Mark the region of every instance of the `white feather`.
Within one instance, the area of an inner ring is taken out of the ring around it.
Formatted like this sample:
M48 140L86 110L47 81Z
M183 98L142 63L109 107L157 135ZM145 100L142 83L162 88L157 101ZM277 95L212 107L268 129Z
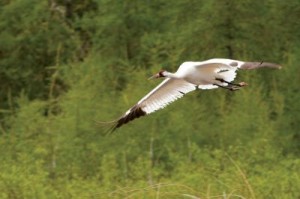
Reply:
M181 94L183 93L187 93L193 90L195 90L196 86L196 85L191 84L180 79L175 79L167 78L159 85L155 88L148 94L138 102L138 104L146 114L149 114L166 106L172 102L180 98L185 94Z

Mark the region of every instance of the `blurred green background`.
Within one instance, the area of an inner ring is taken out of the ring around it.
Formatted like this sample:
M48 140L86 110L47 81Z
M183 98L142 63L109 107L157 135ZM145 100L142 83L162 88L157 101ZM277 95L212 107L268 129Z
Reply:
M300 94L299 90L300 76L300 0L193 0L189 1L181 0L125 0L121 1L103 0L0 0L0 198L147 198L253 198L270 198L291 199L300 198ZM147 81L148 77L163 68L174 72L183 61L200 61L215 57L221 57L249 61L266 61L282 64L283 70L262 69L249 71L239 71L237 81L245 81L250 85L237 92L231 92L221 89L193 92L160 111L132 122L109 136L103 136L104 128L97 126L94 121L108 121L117 118L161 81Z

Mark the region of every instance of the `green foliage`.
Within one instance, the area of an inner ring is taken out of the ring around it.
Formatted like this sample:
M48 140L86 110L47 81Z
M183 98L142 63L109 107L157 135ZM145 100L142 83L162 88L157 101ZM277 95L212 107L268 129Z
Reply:
M298 65L300 61L299 41L299 2L294 0L281 2L272 0L262 1L180 1L168 2L159 0L149 1L119 1L95 0L73 1L51 0L47 1L27 0L13 0L0 2L0 194L0 198L250 198L300 198L299 158L300 140L299 94L300 72ZM240 71L237 81L245 81L250 85L237 92L230 92L220 89L190 93L159 112L134 121L109 136L104 136L107 126L97 125L96 121L105 121L117 118L156 85L158 81L146 81L147 77L163 68L174 71L182 61L207 59L213 57L230 57L242 60L262 60L280 63L284 66L282 70L272 70Z

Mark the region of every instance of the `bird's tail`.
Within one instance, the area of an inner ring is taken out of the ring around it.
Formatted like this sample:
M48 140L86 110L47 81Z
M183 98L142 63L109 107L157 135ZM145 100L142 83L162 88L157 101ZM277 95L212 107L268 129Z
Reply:
M236 71L234 70L229 70L221 74L222 75L224 80L228 82L231 82L235 79L236 75Z
M223 67L218 68L218 70L216 71L218 78L222 79L228 82L231 82L235 79L236 75L236 68L234 67L223 66ZM226 84L228 83L223 83L224 86L228 85Z

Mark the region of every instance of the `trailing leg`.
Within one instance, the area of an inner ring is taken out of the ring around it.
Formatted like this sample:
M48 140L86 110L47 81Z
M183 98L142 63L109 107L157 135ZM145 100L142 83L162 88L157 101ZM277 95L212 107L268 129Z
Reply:
M248 84L244 82L242 82L238 83L238 84L226 81L225 80L220 78L217 78L215 79L223 83L227 83L227 84L240 87L247 86Z
M217 84L212 84L221 88L223 88L231 91L235 91L240 89L240 86L235 86L233 85L229 86L225 86Z

